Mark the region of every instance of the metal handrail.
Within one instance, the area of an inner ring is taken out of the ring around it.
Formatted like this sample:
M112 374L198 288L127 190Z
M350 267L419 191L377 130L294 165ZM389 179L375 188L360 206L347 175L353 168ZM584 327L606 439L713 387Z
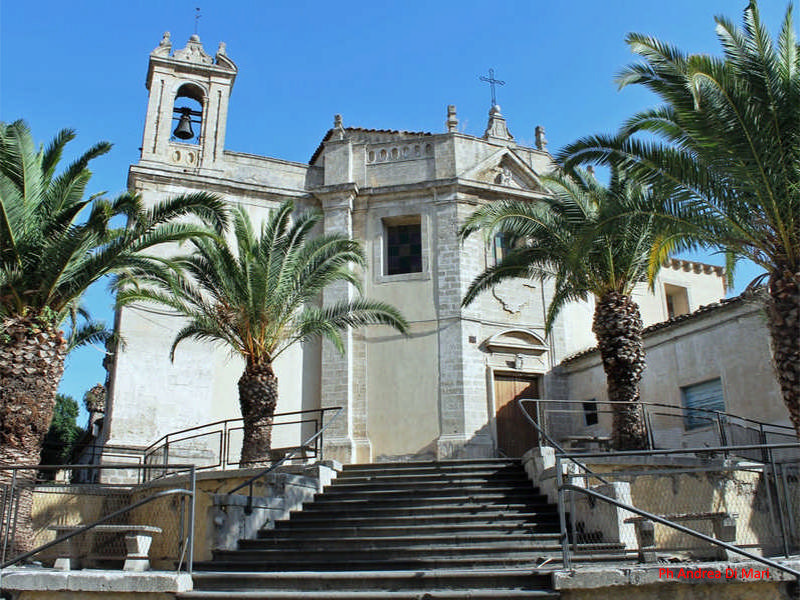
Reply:
M243 428L243 418L235 418L216 421L167 433L141 451L145 463L155 459L167 467L169 460L169 452L172 445L189 440L211 436L219 436L219 455L213 464L197 465L198 470L221 468L225 469L236 463L228 460L230 448L230 437L231 433ZM316 415L315 418L278 422L272 424L273 429L280 426L314 423L316 428L325 418L327 412L336 409L331 407L286 412L273 414L273 419L279 419L296 415ZM158 458L159 453L163 453L163 458ZM315 454L319 449L314 447Z
M244 420L240 417L238 418L226 419L203 424L175 431L169 432L142 450L145 454L163 441L167 440L169 437L213 426L235 422L240 422ZM318 409L307 409L299 411L293 411L282 413L275 413L272 418L317 412L323 412L333 410L339 407L325 407Z
M264 469L241 484L229 491L226 495L231 495L241 489L249 486L248 497L245 513L249 515L252 511L253 495L253 485L255 481L275 470L286 461L294 457L302 448L306 447L317 440L332 423L340 416L344 409L343 405L338 407L331 407L324 410L334 410L338 409L331 419L316 433L302 443L300 447L292 449L288 452L280 459L269 467Z
M770 427L781 431L776 431L770 432L782 435L784 430L787 435L796 435L795 429L791 426L766 422L722 411L700 408L695 408L687 409L683 407L669 404L653 402L639 401L635 403L645 408L651 407L660 408L664 408L682 412L688 410L694 413L709 413L715 419L719 418L734 419L759 427L753 427L754 430L761 431L761 427ZM574 405L582 405L589 401L571 400L543 399L534 399L520 399L530 402L543 403L547 402ZM623 405L629 405L632 403L626 401L594 400L594 404ZM656 413L665 416L673 416L662 413Z
M693 536L790 573L800 581L800 573L774 562L749 553L735 546L707 536L662 517L623 503L593 490L588 489L588 482L581 486L576 486L570 483L564 483L560 466L562 460L572 460L574 455L560 453L556 458L556 473L563 558L566 569L570 563L565 513L566 507L565 491L577 491L606 501L617 506ZM769 461L772 466L772 472L776 474L776 465L772 454L773 450L800 448L800 442L779 444L707 447L664 450L639 450L616 452L615 456L625 457L662 455L715 453L726 451L760 450L769 456ZM607 458L609 454L604 452L578 454L582 458ZM786 528L781 514L781 529L785 553L789 557L789 551L786 542Z
M597 474L584 464L571 456L566 452L560 444L559 444L541 428L537 422L531 417L525 409L523 403L527 401L537 401L533 399L520 398L518 401L518 406L525 417L544 438L550 443L552 447L559 451L561 455L563 455L587 473L606 484L610 483Z
M196 475L194 465L176 465L172 468L188 470L190 479L190 490L180 488L161 491L120 509L94 522L81 527L54 540L5 562L0 565L0 569L7 568L43 551L105 523L110 520L159 498L177 494L190 496L188 524L189 528L189 535L186 543L187 561L187 572L191 574L193 569L194 521ZM35 467L29 466L9 465L2 466L1 470L30 470ZM103 469L116 467L129 468L132 465L101 465ZM65 465L64 468L85 467L87 465Z
M794 576L796 580L800 582L800 572L777 562L742 549L736 546L698 532L649 512L624 503L593 490L570 484L562 484L559 489L583 493L599 500L605 501L618 507L689 535L743 556ZM565 543L565 568L570 569L568 556Z
M800 572L742 549L737 546L716 539L649 512L624 503L593 490L563 482L563 475L561 471L561 460L571 461L590 475L606 484L610 483L593 472L590 468L574 457L579 455L582 459L608 457L609 453L581 453L577 455L567 453L530 415L524 406L524 402L535 402L538 410L540 399L522 399L518 399L518 406L525 417L534 427L558 452L556 459L556 474L563 560L565 569L571 569L571 563L565 513L565 491L579 492L606 502L687 534L741 555L789 574L800 584ZM640 450L615 452L616 456L637 456L659 454L683 454L755 450L767 451L772 462L772 449L796 448L800 447L799 443L794 443L712 447L665 450ZM759 430L763 437L765 425L772 425L724 413L702 409L697 410L715 413L718 419L723 415L760 424ZM666 407L674 409L679 407L657 403L641 403L646 414L645 405ZM582 404L582 402L565 400L560 402L571 404ZM774 427L790 429L794 434L793 428L782 426ZM607 401L610 405L615 402Z
M721 446L694 448L671 449L655 450L645 450L615 451L614 456L658 455L667 454L689 454L722 452L728 450L750 450L765 449L769 450L778 449L787 449L791 448L800 449L800 441L793 443L786 443L763 445ZM608 457L609 452L598 452L594 453L581 453L577 454L563 453L562 458L570 458L573 456L579 456L582 458L595 458Z

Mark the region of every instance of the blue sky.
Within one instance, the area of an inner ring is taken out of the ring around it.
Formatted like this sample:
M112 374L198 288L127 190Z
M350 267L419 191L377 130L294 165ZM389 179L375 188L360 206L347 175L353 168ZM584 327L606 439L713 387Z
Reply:
M120 193L125 188L128 166L138 160L147 96L144 85L148 55L168 29L175 49L182 47L194 30L195 7L200 7L199 36L211 55L221 40L240 69L231 100L226 148L306 163L338 112L347 126L443 132L447 104L456 104L462 131L480 136L485 128L490 99L488 87L477 79L491 67L506 84L498 89L498 101L517 140L532 146L535 125L544 125L552 151L584 134L612 131L631 113L654 103L654 99L638 88L618 91L613 76L634 59L623 39L631 31L653 35L691 52L719 53L712 17L722 13L739 23L746 0L652 0L485 2L425 2L420 0L355 2L270 2L128 1L18 2L7 0L0 5L0 121L28 120L36 139L44 144L61 128L70 127L79 133L72 145L73 156L101 139L114 143L112 152L94 162L90 192ZM71 354L60 390L80 399L85 391L104 378L100 350L90 347ZM111 299L101 286L90 291L86 302L96 317L111 322ZM777 31L786 8L785 1L761 1L761 12L771 31ZM744 268L738 272L737 291L756 273ZM704 261L722 264L720 256L703 257Z

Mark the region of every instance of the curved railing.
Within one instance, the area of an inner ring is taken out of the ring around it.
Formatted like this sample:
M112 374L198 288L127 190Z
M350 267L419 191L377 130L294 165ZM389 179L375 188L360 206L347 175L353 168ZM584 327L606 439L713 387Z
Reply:
M294 448L288 452L279 460L269 467L264 469L228 492L228 496L244 488L249 486L247 503L245 511L249 515L252 511L254 482L274 471L285 462L293 458L300 452L301 448ZM322 428L309 438L303 442L302 446L309 446L316 443L321 440L324 433L338 418L342 413L345 407L334 407L325 410L337 410L333 416Z
M238 418L217 421L167 433L143 450L143 463L150 465L163 465L166 471L172 459L182 462L194 462L198 470L238 468L239 464L238 456L232 458L231 453L236 451L241 443L235 439L243 435L243 419ZM297 446L295 441L290 448L274 448L273 454L282 450L297 449L303 452L307 458L322 459L322 436L317 434L323 429L328 413L339 409L335 407L276 413L273 417L272 431L274 441L282 431L292 428L300 429L301 435L292 433L291 437L297 435L296 439L301 439L302 429L311 428L313 432L309 438L312 442L304 442ZM153 475L158 477L158 472L154 470Z
M537 431L539 435L538 434L537 438L541 447L541 439L544 438L555 450L564 455L568 455L567 451L542 428L530 415L525 409L523 403L530 400L522 398L518 400L518 405L524 416ZM571 461L585 472L604 483L608 482L584 464L576 459L570 457Z
M795 430L790 426L773 424L721 411L699 408L688 409L663 403L637 402L647 433L647 449L669 448L670 439L663 433L668 432L680 435L681 441L687 440L690 444L726 447L761 446L773 443L792 443L797 439ZM534 399L519 399L518 404L528 420L543 434L539 438L539 446L543 440L563 452L562 443L575 439L589 441L593 438L609 445L610 440L596 435L575 435L601 425L601 416L613 414L613 405L631 406L629 402ZM766 455L754 456L755 450L751 450L748 457L766 461ZM691 418L696 427L686 429L686 418ZM534 404L534 411L529 411L525 405ZM589 415L593 417L594 424L587 423ZM588 414L586 408L590 403L593 408ZM656 428L653 422L660 422Z

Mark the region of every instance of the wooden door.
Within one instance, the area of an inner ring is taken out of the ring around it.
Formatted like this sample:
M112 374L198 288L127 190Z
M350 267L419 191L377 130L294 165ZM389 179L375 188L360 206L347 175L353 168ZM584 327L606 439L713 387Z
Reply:
M536 444L538 439L536 430L521 412L517 400L521 398L539 399L539 378L510 375L495 374L494 380L497 440L497 446L500 451L507 456L516 458L521 456L528 450ZM529 412L533 412L533 405L528 405Z

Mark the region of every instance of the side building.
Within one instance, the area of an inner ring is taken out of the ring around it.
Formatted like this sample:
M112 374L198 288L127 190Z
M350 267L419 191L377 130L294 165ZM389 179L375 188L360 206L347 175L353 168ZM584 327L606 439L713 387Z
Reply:
M237 69L222 43L214 58L206 53L197 35L174 53L167 34L150 56L146 82L149 96L140 161L130 168L129 187L150 203L181 193L204 191L219 193L229 204L244 206L256 223L283 201L291 197L299 209L315 207L324 212L324 231L348 234L365 245L369 267L363 274L365 295L397 305L411 324L411 334L403 337L385 327L371 327L346 333L344 355L322 342L297 345L278 359L279 412L342 406L346 410L325 435L325 454L348 463L416 456L432 458L519 455L525 446L524 431L514 400L519 397L566 398L563 380L550 374L559 361L595 343L591 331L592 303L575 303L564 310L549 337L544 332L545 309L553 292L548 282L522 280L503 283L465 309L460 304L469 283L504 251L502 238L487 241L475 235L462 244L457 235L460 225L480 204L510 197L536 203L546 194L539 177L554 167L540 128L534 148L518 145L497 105L491 108L485 133L480 138L459 132L455 107L448 107L444 133L348 128L338 114L307 164L225 150L226 117ZM171 364L168 350L181 321L152 306L133 306L118 312L116 324L125 341L111 368L104 436L108 446L144 447L170 431L239 416L236 382L242 371L241 361L222 348L196 343L183 343ZM676 260L661 271L654 295L643 289L637 296L645 323L651 324L716 301L724 294L722 269ZM329 289L322 300L329 304L355 293L343 286ZM276 444L297 445L301 432L297 430L286 440L276 439Z
M648 363L640 384L642 401L661 405L650 409L653 440L656 447L667 448L717 446L722 439L731 444L789 443L796 440L771 360L770 341L764 308L764 298L758 292L747 292L739 296L701 307L645 328L642 334ZM611 429L611 418L607 411L605 377L599 351L593 347L566 359L556 368L564 379L569 398L576 403L572 408L571 432L580 435L608 435ZM732 417L716 418L706 410L727 413Z

